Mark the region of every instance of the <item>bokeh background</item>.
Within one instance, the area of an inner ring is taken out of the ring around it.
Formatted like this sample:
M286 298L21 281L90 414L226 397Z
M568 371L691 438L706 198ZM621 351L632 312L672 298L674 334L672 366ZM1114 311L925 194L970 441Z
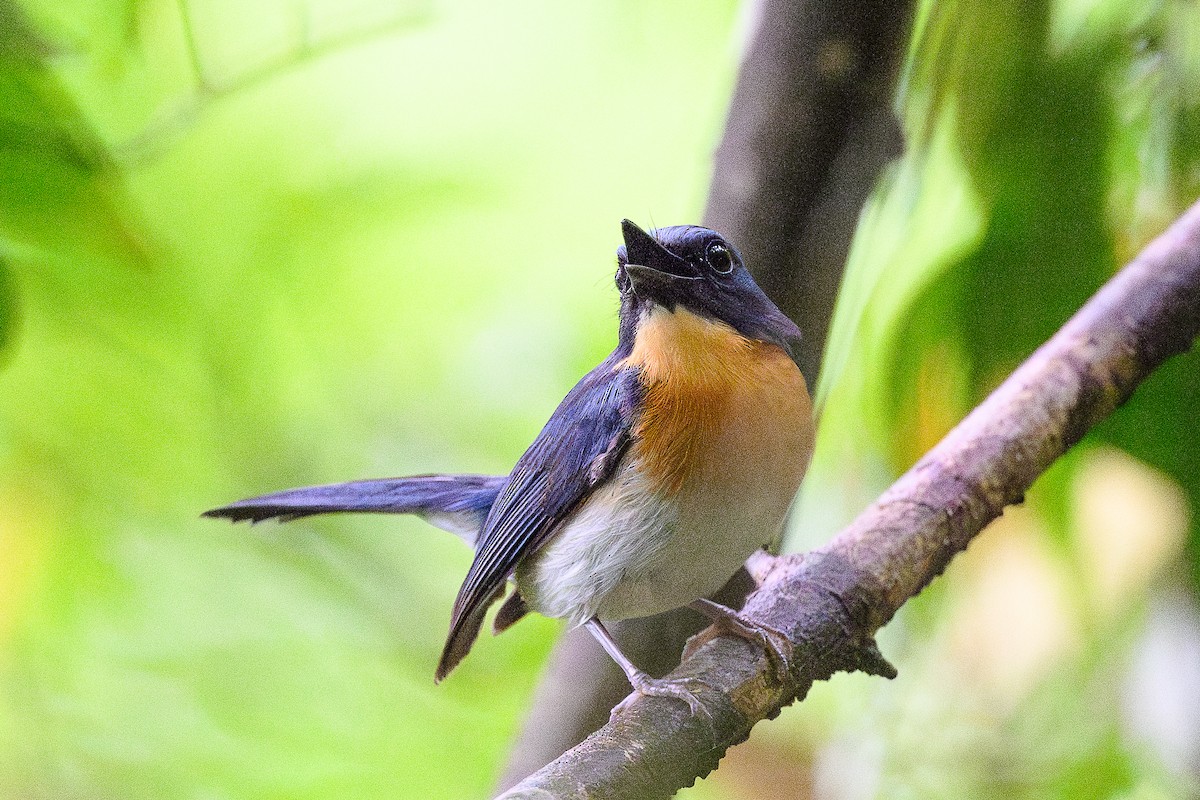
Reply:
M531 618L498 639L485 638L454 676L435 688L431 675L469 552L454 538L408 518L340 518L247 528L198 518L206 507L299 484L428 471L505 472L573 382L610 350L615 338L614 258L621 217L659 226L698 220L752 10L732 3L229 0L0 0L0 797L21 798L483 797L493 788L559 624ZM909 148L886 173L861 216L818 390L824 405L819 451L788 542L797 550L824 541L952 426L1117 268L1200 194L1200 6L1192 0L972 0L919 4L895 102ZM1168 364L1115 416L1068 456L884 631L882 647L901 669L895 681L840 675L732 751L716 774L680 795L689 798L1182 798L1200 796L1200 452L1196 439L1200 362L1189 355Z

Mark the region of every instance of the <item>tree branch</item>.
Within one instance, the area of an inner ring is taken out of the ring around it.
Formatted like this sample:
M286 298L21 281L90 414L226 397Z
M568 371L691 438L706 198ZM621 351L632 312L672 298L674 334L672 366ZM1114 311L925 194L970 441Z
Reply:
M741 639L709 638L672 675L677 679L697 679L709 688L699 694L708 716L691 714L682 702L641 696L624 713L563 756L505 794L502 798L665 798L714 769L727 748L747 738L753 725L806 694L812 683L840 671L858 670L889 677L896 674L875 648L872 635L942 570L1006 506L1020 501L1032 482L1090 429L1120 406L1149 374L1167 358L1190 348L1200 330L1200 201L1111 280L1078 313L949 434L829 544L808 554L778 558L768 566L761 588L749 596L743 611L748 617L786 634L797 650L787 675L774 673L761 649Z

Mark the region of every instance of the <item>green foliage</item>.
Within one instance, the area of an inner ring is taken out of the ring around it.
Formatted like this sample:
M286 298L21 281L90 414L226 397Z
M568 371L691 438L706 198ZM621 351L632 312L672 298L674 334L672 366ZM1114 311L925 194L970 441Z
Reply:
M249 530L197 518L204 509L253 493L305 483L430 470L504 471L572 382L609 347L615 334L612 265L622 216L672 223L695 215L737 54L729 41L732 9L723 3L681 17L666 9L539 3L512 9L491 4L95 2L0 4L0 283L5 365L0 377L0 494L7 510L0 537L0 795L15 797L458 797L483 795L493 781L557 626L541 620L481 646L447 683L434 688L431 676L467 553L442 533L413 520L339 519Z
M1190 3L1162 3L1152 12L1139 4L1043 4L993 2L930 6L920 15L901 99L912 146L865 209L832 332L828 367L818 390L828 427L853 429L855 418L873 433L861 457L872 460L878 443L887 443L888 474L908 466L1055 330L1122 264L1200 193L1200 148L1186 133L1200 107L1200 67L1179 31L1193 29ZM1186 427L1198 363L1195 354L1178 359L1150 380L1134 402L1092 437L1122 446L1190 487L1200 485L1194 446L1168 431ZM855 447L830 438L827 445Z
M899 98L910 146L864 210L838 308L819 394L824 410L822 435L794 537L798 548L817 543L846 522L896 474L914 462L1074 312L1113 272L1200 194L1200 151L1193 133L1200 96L1200 69L1193 40L1200 23L1192 3L991 2L923 5ZM1187 520L1200 491L1194 424L1200 357L1195 352L1168 363L1130 402L1036 484L1022 510L1011 511L929 591L906 608L888 632L902 677L891 687L838 682L817 690L835 698L792 723L812 738L813 772L819 776L831 756L827 741L856 740L841 768L885 752L863 797L1190 797L1200 775L1158 759L1174 747L1196 754L1200 731L1149 734L1133 721L1196 703L1194 671L1164 664L1131 674L1137 653L1153 649L1156 625L1194 642L1197 614L1194 598L1168 612L1150 601L1189 569L1198 588L1200 525ZM1136 687L1146 681L1162 690L1157 699ZM873 698L866 708L850 699L861 691Z
M611 264L621 216L664 225L696 218L736 64L732 5L270 2L0 2L0 590L0 797L464 797L488 792L558 626L532 619L500 639L482 641L460 670L438 688L430 679L467 553L441 533L408 519L331 519L249 529L196 519L203 509L253 493L307 483L423 471L504 471L575 379L607 351L615 337ZM1200 15L1194 2L974 1L921 5L898 105L911 143L862 213L820 384L823 432L793 543L819 543L925 451L1200 191ZM745 745L753 775L781 773L828 796L1177 797L1196 787L1133 727L1127 708L1139 682L1171 687L1170 676L1135 666L1165 612L1150 598L1200 561L1187 512L1200 495L1200 464L1191 434L1200 364L1190 355L1162 371L887 629L883 647L902 667L895 683L839 677ZM692 796L758 796L731 767L690 792ZM1190 620L1195 594L1171 607Z

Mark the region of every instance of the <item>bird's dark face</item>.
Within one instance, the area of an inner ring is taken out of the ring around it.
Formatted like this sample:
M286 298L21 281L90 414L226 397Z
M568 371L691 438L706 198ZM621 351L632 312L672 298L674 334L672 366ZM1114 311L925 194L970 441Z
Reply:
M656 305L673 312L678 306L703 318L724 323L745 337L775 343L790 352L789 342L800 337L800 330L778 308L754 282L736 250L715 231L700 226L674 226L645 232L629 220L623 220L622 227L625 244L617 249L618 267L616 281L622 296L622 330L636 326L638 318Z

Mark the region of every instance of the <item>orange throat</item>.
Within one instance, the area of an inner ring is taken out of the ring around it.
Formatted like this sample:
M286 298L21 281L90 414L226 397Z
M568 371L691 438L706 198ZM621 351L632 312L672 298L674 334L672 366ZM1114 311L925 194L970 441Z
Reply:
M672 494L691 487L702 491L711 486L753 481L756 474L771 483L798 485L811 455L813 432L810 401L804 378L787 353L776 345L744 337L728 325L678 308L673 312L657 306L639 324L633 349L623 365L639 367L646 392L642 414L634 431L634 454L655 487ZM762 472L780 472L769 477Z

